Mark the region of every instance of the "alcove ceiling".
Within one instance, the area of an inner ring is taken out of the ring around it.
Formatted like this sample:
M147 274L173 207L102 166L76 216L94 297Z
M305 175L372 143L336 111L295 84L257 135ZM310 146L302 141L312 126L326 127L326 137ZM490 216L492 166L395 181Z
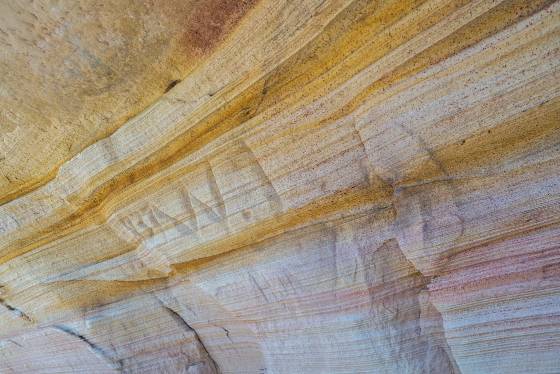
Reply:
M559 373L560 357L560 2L547 0L104 0L1 0L0 13L0 373L435 373Z

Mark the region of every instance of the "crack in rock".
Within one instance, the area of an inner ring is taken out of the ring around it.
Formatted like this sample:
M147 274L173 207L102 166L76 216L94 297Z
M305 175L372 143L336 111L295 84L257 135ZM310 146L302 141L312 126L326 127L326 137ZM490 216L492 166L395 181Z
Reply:
M205 353L207 355L211 365L216 373L220 373L219 367L218 365L210 354L206 347L200 338L198 334L195 329L190 326L187 321L184 320L182 316L171 308L161 303L163 308L169 313L172 318L189 331L192 331L194 335L196 340L200 345Z
M96 344L91 341L87 338L73 329L67 326L61 325L54 325L53 328L76 338L87 344L91 351L101 358L105 361L109 363L111 367L122 372L123 368L122 360L115 360L106 352L100 347Z
M0 298L0 305L1 305L7 308L7 309L18 317L28 322L33 322L33 319L28 315L19 309L9 304L3 299Z

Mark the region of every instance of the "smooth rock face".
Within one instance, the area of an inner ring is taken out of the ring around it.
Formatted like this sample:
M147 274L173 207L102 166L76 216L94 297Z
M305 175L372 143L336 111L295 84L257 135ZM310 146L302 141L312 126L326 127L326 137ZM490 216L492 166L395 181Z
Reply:
M560 0L257 0L71 1L2 1L0 14L0 373L560 373Z

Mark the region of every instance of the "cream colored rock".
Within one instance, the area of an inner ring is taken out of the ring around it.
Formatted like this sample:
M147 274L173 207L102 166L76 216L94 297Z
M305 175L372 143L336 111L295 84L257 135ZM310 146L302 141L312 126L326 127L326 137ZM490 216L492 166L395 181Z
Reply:
M48 1L1 3L0 158L0 288L0 373L120 372L134 373L558 373L560 359L560 2L543 0L230 1L78 2Z

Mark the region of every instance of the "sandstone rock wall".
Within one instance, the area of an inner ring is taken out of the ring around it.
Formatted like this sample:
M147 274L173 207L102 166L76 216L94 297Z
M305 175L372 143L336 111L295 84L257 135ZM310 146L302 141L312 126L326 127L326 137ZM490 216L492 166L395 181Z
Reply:
M141 2L79 2L43 0L25 4L5 2L0 6L1 83L0 202L0 373L8 373L524 373L559 373L560 361L560 2L543 0L286 0L234 1L225 0Z

